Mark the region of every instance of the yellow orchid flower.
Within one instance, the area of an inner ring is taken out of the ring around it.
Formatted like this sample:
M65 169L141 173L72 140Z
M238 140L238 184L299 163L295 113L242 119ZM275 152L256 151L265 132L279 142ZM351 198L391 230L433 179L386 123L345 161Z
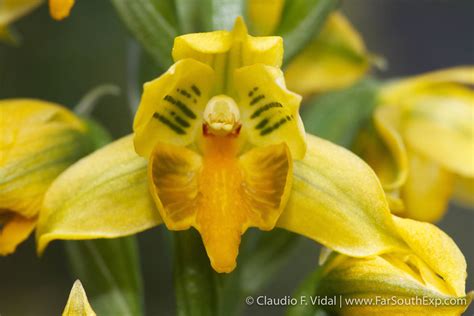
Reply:
M23 99L0 100L0 248L0 255L5 255L13 252L18 244L27 238L35 227L43 196L53 179L75 161L87 153L86 126L69 111L55 104L37 100Z
M192 226L200 232L213 267L218 271L228 272L234 269L241 236L249 226L267 230L273 228L288 199L291 186L292 158L301 159L306 149L304 129L298 113L300 97L286 89L283 75L280 69L283 54L281 37L250 37L242 19L237 19L233 32L221 31L202 34L190 34L176 38L172 56L176 63L161 77L145 85L142 98L134 123L134 142L137 153L149 160L148 174L151 192L164 223L171 230L183 230Z
M56 239L79 239L112 238L133 234L164 223L169 230L182 230L194 227L200 232L212 266L217 272L229 272L234 269L241 236L250 226L265 230L280 227L310 238L345 255L360 257L396 252L408 252L425 242L421 239L407 240L397 227L390 213L384 192L375 174L362 160L349 151L314 136L305 135L297 111L300 98L285 88L284 78L279 68L282 55L282 40L277 37L249 37L242 21L237 20L234 30L184 35L176 38L173 53L176 63L161 77L146 84L134 125L134 134L118 140L85 157L62 173L52 184L45 196L36 231L38 253L42 253L50 242ZM435 251L420 250L419 256L457 291L463 291L466 274L462 256L453 261L454 249L441 247Z
M315 294L321 296L335 297L341 302L335 302L328 307L337 314L347 315L461 315L467 308L472 300L473 292L466 294L463 286L457 286L448 279L440 277L433 268L436 264L432 261L426 260L426 255L419 250L423 248L438 249L444 248L451 257L447 260L442 257L442 261L451 261L452 267L460 272L465 271L466 265L462 254L451 239L433 225L395 217L394 221L398 228L400 233L408 243L416 241L410 252L397 252L364 258L356 258L334 253L326 257L325 262L321 269L322 276L318 283Z
M371 58L361 37L344 15L339 12L330 14L322 29L292 61L285 70L285 78L289 89L305 97L317 93L343 88L349 86L365 75L369 69ZM247 7L249 22L253 29L260 35L267 35L272 34L277 30L285 4L285 0L247 0Z
M67 303L63 312L61 316L96 316L96 314L91 307L84 289L81 282L78 280L76 280L71 290Z
M379 105L374 114L375 129L379 136L372 134L362 135L356 150L365 158L378 174L387 192L399 207L395 207L401 216L431 222L439 220L445 212L454 187L459 192L454 194L467 203L473 190L474 166L474 94L468 86L474 84L474 67L456 67L390 83L383 87L379 97Z
M0 40L11 40L11 34L8 28L9 25L32 11L42 4L45 0L2 0L0 3ZM57 20L62 20L68 16L74 4L74 0L49 0L50 16Z

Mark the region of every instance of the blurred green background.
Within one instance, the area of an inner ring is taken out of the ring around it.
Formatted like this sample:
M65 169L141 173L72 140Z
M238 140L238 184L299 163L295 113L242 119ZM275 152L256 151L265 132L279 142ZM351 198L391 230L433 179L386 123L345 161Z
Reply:
M104 125L116 138L130 133L132 116L129 109L126 93L129 75L127 57L136 51L136 46L116 15L109 1L79 0L68 19L62 22L53 22L44 6L15 24L24 39L20 47L0 46L0 98L40 98L73 107L87 91L101 84L111 83L121 87L121 96L104 96L93 116ZM343 3L342 9L362 34L370 51L385 56L389 63L389 69L376 75L383 78L398 77L461 64L474 64L474 1L466 0L449 1L445 0L400 1L396 0L361 0ZM36 258L33 238L29 239L13 256L0 257L0 312L1 316L32 315L59 315L64 307L73 280L69 273L61 242L54 242L42 258ZM145 287L146 315L165 315L174 314L174 301L172 285L171 253L167 246L168 233L162 227L139 234L140 247ZM293 259L262 294L273 296L290 295L301 280L317 263L318 246L305 239L295 251ZM474 290L474 248L472 244L474 225L474 213L470 210L453 207L439 224L456 242L463 252L468 263L468 290ZM255 307L246 309L246 315L283 315L283 308ZM145 73L154 74L156 70L151 67ZM467 314L471 315L474 311L472 307Z

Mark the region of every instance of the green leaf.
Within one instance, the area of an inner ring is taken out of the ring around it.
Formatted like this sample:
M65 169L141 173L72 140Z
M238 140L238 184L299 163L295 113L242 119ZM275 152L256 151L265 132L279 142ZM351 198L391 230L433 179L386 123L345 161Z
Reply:
M92 146L94 150L102 147L112 141L111 135L109 133L102 125L93 119L89 118L83 118L87 126L87 135L89 138L91 142L91 146Z
M321 29L327 17L339 4L339 0L293 0L286 1L281 22L275 34L283 36L285 53L284 58L284 65L288 64L291 59L296 56Z
M191 1L187 0L175 0L180 32L181 34L190 33L201 31L200 20L200 12L201 0L195 0Z
M235 20L238 16L244 16L245 0L202 0L201 15L202 20L206 31L221 30L231 30L234 24Z
M175 13L173 7L165 1L139 0L111 0L117 11L124 22L130 30L132 34L141 44L147 52L151 55L154 60L162 69L166 69L172 64L171 51L175 37L178 35L177 30L177 26L173 24L177 19L173 16Z
M378 83L372 79L365 79L347 89L328 93L311 100L304 105L302 116L306 131L310 133L326 139L345 147L350 147L359 129L366 123L370 121L375 105L378 88Z
M118 239L102 239L82 241L69 241L65 242L66 250L68 255L74 278L81 280L85 287L92 306L98 315L143 315L142 302L143 292L140 271L136 238L134 237L127 237Z
M174 257L174 281L177 304L177 316L184 316L203 315L210 316L217 314L217 294L214 281L215 273L212 269L200 236L194 229L174 233L175 252Z
M156 9L166 21L176 29L177 29L178 23L177 10L175 2L175 0L147 0L149 1L154 5Z

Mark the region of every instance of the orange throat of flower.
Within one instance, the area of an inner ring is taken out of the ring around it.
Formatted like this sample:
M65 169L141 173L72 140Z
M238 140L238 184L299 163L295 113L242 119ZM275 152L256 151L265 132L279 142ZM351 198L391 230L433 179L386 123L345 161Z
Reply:
M203 134L201 145L202 155L184 147L161 143L156 144L150 158L149 169L150 189L162 217L168 228L172 230L182 230L194 227L200 232L212 266L217 272L231 272L235 267L242 233L252 226L267 230L273 228L287 200L291 179L291 158L287 145L283 143L264 147L256 147L240 156L240 125L238 109L230 98L219 96L209 102L211 110L204 113Z

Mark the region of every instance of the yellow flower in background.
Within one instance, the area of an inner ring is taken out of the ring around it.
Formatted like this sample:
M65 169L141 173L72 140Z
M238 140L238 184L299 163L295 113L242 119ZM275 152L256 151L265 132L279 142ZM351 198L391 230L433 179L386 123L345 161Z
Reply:
M388 84L383 87L378 100L379 106L375 112L374 121L377 134L363 135L360 139L356 150L374 168L391 199L399 206L393 207L401 216L431 222L439 220L443 216L455 188L454 196L472 205L474 169L474 93L469 86L474 84L474 67L458 67L426 74Z
M40 0L2 0L0 3L0 40L11 43L15 43L16 41L15 37L11 30L8 26L23 16L28 14L40 5L44 1Z
M86 293L80 281L76 280L72 288L66 305L62 314L62 316L96 316L96 315L89 303Z
M56 104L37 100L25 99L0 100L0 255L5 255L13 252L18 244L27 238L35 227L44 194L51 183L59 174L74 162L87 153L88 144L85 138L86 126L69 111Z
M0 3L0 40L11 42L15 40L9 28L9 25L15 22L15 21L28 14L46 1L44 0L2 0ZM61 20L67 17L74 4L74 0L49 0L50 16L57 20Z
M337 314L351 315L461 315L467 308L472 300L473 292L466 294L464 288L464 284L453 282L453 276L465 273L466 264L462 254L452 240L433 225L395 217L395 223L406 242L412 244L411 252L397 252L364 258L356 258L334 253L327 256L321 270L322 276L318 283L315 295L332 297L336 296L338 300L342 300L329 309ZM440 266L440 262L451 265L450 270L452 275L442 277L436 272L436 268ZM443 249L445 258L427 257L427 251L437 251Z
M38 253L42 253L50 242L56 239L79 239L112 238L133 234L164 223L170 230L181 230L193 227L200 232L213 268L219 272L231 272L235 266L241 236L249 226L266 230L279 227L307 237L348 256L363 257L384 254L417 251L417 255L430 265L431 269L459 292L463 291L466 274L459 251L441 247L427 251L418 248L425 243L420 232L408 238L400 230L404 227L410 231L410 221L397 224L390 213L384 192L375 174L360 158L343 148L311 135L304 135L297 111L300 98L285 88L285 81L280 70L282 42L278 37L250 37L244 25L240 19L232 32L222 31L185 35L176 38L173 53L176 63L161 77L146 84L140 106L134 122L134 134L118 140L82 159L62 173L52 184L45 196L36 231Z
M292 61L285 69L285 78L289 89L305 97L313 94L346 87L351 85L365 75L369 69L372 57L367 51L363 40L347 19L339 11L330 15L322 29ZM276 31L284 9L285 0L248 0L247 6L248 10L249 22L259 35L271 35Z

